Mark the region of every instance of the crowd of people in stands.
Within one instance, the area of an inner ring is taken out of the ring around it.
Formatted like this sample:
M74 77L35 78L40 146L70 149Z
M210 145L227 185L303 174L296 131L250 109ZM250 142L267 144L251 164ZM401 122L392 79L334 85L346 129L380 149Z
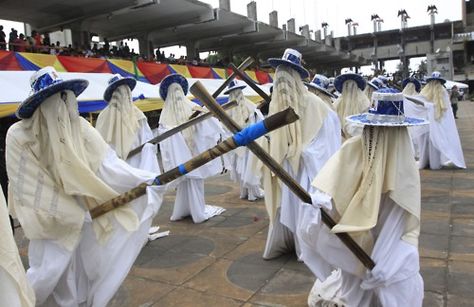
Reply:
M78 44L64 46L58 41L54 43L50 41L49 33L42 34L34 30L31 32L31 36L26 36L22 33L18 34L17 30L12 27L8 37L8 41L4 31L4 27L0 25L0 50L6 50L18 52L27 52L60 55L98 58L108 58L133 59L148 61L155 61L168 64L188 64L198 66L209 66L206 59L202 60L198 56L193 59L189 59L185 56L177 57L172 53L166 58L164 51L156 50L156 55L151 58L146 58L136 53L134 49L129 47L127 43L122 41L119 45L111 45L106 37L101 47L97 42L90 46L85 45L81 46Z

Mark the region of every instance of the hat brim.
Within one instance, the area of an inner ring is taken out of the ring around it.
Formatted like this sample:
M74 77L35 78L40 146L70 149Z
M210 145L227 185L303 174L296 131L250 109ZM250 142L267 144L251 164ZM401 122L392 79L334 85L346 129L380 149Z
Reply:
M356 74L351 73L340 75L335 79L334 84L335 87L338 92L342 93L343 83L349 80L352 80L356 82L359 89L363 91L366 87L366 83L365 79L361 76Z
M415 87L416 92L419 92L421 88L421 82L415 79L408 78L402 81L402 88L405 88L407 84L411 82L412 83L416 86Z
M64 90L70 90L74 93L76 97L80 95L87 87L89 83L86 79L73 79L71 80L67 80L54 84L35 93L29 97L19 105L15 115L20 119L25 119L30 118L38 107L44 100L57 93Z
M358 114L347 117L346 116L346 120L352 123L365 126L393 127L402 127L417 126L426 125L430 123L426 120L417 118L409 117L405 117L404 121L402 122L376 121L368 118L369 113L364 113L362 114Z
M432 78L428 78L426 79L426 83L427 83L431 81L439 81L443 84L447 83L446 82L446 80L442 78L436 78L430 77Z
M167 95L169 86L174 83L178 83L182 88L185 96L187 95L188 91L188 83L187 79L183 76L179 74L171 74L164 78L160 84L159 92L162 99L166 100Z
M138 82L134 79L129 77L125 77L114 82L107 87L105 91L103 96L105 101L108 102L111 100L112 95L116 88L122 85L127 85L130 89L132 92Z
M222 94L227 95L231 92L238 89L242 89L246 87L246 85L239 85L241 86L236 86L228 89Z
M306 86L310 87L319 91L334 99L337 98L336 96L324 88L317 85L311 82L304 82Z
M368 85L374 89L376 90L380 90L378 89L380 88L373 83L369 81L368 80L367 85Z
M271 58L267 60L269 61L268 62L272 67L276 68L280 65L285 65L290 67L297 71L300 75L302 79L306 79L309 78L309 72L303 67L292 62L278 58Z

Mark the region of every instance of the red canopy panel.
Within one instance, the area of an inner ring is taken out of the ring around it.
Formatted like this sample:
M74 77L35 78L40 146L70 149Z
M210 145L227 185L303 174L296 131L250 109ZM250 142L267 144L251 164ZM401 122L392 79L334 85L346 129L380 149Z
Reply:
M160 64L152 62L139 62L141 61L137 62L137 66L142 73L147 79L151 84L156 84L160 83L162 79L171 73L169 69L167 64Z
M13 52L8 51L0 50L0 70L11 71L21 71L23 70L18 61L16 58L15 53Z
M87 58L67 56L58 56L58 59L66 70L66 71L71 72L96 73L112 73L110 68L105 59L91 58Z

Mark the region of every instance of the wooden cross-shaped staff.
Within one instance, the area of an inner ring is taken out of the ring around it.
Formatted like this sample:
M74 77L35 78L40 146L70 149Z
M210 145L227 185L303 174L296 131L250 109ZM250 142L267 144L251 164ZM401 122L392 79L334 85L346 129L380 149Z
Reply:
M269 132L296 121L298 117L293 109L289 108L271 116L260 122L249 126L243 130L236 133L231 137L184 163L156 177L152 185L162 185L172 181L188 173L214 159L240 146L246 146L251 142ZM94 208L89 211L92 218L96 218L130 202L144 195L149 184L145 182L127 192L108 201Z
M297 196L304 202L310 204L313 202L308 192L303 189L278 163L261 147L255 142L251 142L247 146L286 186ZM190 89L194 96L199 98L200 100L232 133L236 133L242 130L232 118L228 116L222 108L207 91L202 84L198 80ZM367 268L371 270L374 268L375 264L368 254L360 247L348 233L336 233L336 235L351 251L363 264ZM331 229L337 224L334 220L325 210L321 208L322 221Z

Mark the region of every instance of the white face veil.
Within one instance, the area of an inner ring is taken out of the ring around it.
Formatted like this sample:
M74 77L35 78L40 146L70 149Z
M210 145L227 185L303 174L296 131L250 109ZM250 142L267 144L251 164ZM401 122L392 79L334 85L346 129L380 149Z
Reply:
M415 96L413 95L418 95L418 92L416 91L416 87L414 83L413 82L409 82L404 88L402 92L404 95Z
M57 186L69 196L82 196L89 210L104 202L119 195L100 178L96 174L108 150L108 146L97 131L86 121L79 116L77 100L73 92L67 90L55 94L49 97L43 102L29 119L23 121L26 128L30 128L35 133L34 142L31 147L33 153L40 153L38 157L39 167L46 169ZM114 214L118 221L128 230L134 230L138 224L138 219L131 208L124 207L115 210ZM95 220L94 227L100 241L104 242L112 229L108 214ZM37 164L33 162L30 168Z
M248 120L252 112L249 108L249 104L247 103L246 99L243 94L242 89L237 89L229 93L229 101L233 100L237 101L237 106L231 109L229 114L240 127L244 127L248 125ZM250 101L249 103L253 105Z
M160 124L170 128L177 126L189 120L189 119L193 112L193 108L195 104L188 99L186 97L181 86L177 83L174 83L169 86L167 95L164 106L161 113L159 121ZM183 130L182 133L187 143L190 148L194 148L193 144L194 144L193 138L195 127L193 126Z
M141 125L141 121L146 119L145 115L133 104L131 89L126 85L121 85L115 89L109 102L106 108L99 114L96 125L96 128L103 137L105 141L113 147L120 158L125 160L127 158L128 154L133 148L131 148L137 137L137 134Z
M435 108L435 119L440 120L444 113L447 109L449 102L449 95L447 91L439 81L434 80L427 83L425 87L421 90L420 94L426 97L426 99L434 104Z
M336 100L335 104L335 108L340 120L343 131L346 136L350 135L349 131L346 131L346 117L356 114L367 112L367 111L370 106L370 101L364 93L357 85L357 83L353 80L348 80L343 83L342 93L340 97Z

